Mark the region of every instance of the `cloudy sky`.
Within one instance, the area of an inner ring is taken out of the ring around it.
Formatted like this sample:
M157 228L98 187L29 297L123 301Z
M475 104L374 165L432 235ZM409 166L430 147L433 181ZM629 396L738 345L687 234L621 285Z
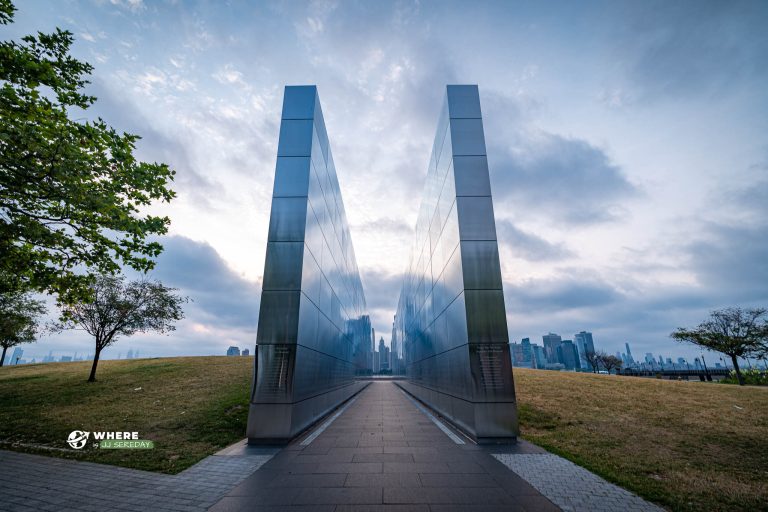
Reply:
M768 3L760 1L510 2L205 2L131 0L19 1L16 23L3 29L5 39L61 27L75 33L74 55L95 65L90 91L100 99L87 115L100 116L116 128L144 136L137 151L142 159L167 162L178 171L175 202L152 209L172 217L172 226L154 276L192 297L186 318L172 336L136 336L109 349L111 358L132 348L146 355L219 354L230 345L252 346L255 336L283 88L287 84L317 84L319 91L373 325L388 341L445 84L476 83L480 86L511 340L554 331L568 338L582 329L594 332L597 347L613 352L629 340L636 356L647 352L691 356L697 353L668 339L673 328L699 323L710 309L731 305L768 305L768 35ZM76 332L45 338L25 348L28 356L92 351L90 339Z

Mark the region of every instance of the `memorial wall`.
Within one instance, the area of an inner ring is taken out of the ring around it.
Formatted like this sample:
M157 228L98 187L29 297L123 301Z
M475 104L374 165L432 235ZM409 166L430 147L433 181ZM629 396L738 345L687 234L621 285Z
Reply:
M404 389L437 411L479 442L505 441L517 436L518 424L497 240L478 88L473 85L447 86L430 160L410 257L398 304L394 331L402 346L407 380L400 383Z
M316 87L312 86L290 86L285 88L258 325L254 381L246 434L250 443L287 442L365 386L365 382L355 380L356 360L365 359L371 348L371 327L339 185Z

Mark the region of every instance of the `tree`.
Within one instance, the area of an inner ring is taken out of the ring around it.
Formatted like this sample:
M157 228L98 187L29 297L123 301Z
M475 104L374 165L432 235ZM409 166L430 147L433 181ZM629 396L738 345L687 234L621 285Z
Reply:
M2 354L0 358L0 366L3 366L7 350L12 347L25 343L34 342L38 328L38 317L46 312L46 308L44 302L33 298L32 294L22 290L12 289L6 284L0 295L0 346L2 346ZM0 276L0 281L8 281L4 276Z
M86 298L96 273L117 273L123 264L143 272L153 268L153 260L163 249L157 241L148 241L151 235L167 233L169 218L142 214L140 210L158 200L168 202L176 195L168 187L175 174L166 164L139 162L133 154L138 136L116 131L99 118L95 121L71 120L70 114L82 115L97 99L84 93L93 66L69 56L73 33L56 29L55 33L24 36L21 41L0 41L0 213L0 271L16 277L20 285L39 291L58 294L61 301ZM12 22L15 9L10 0L0 0L0 25Z
M174 322L184 317L182 306L188 299L173 293L176 289L164 287L160 282L144 279L126 282L126 277L104 274L98 274L91 286L89 295L93 299L62 304L62 319L55 327L57 331L80 328L95 337L95 350L93 363L88 382L94 382L97 366L102 350L117 341L120 336L129 336L139 332L155 331L161 333L175 330Z
M619 370L623 363L621 359L613 355L606 354L605 352L600 352L598 355L599 361L599 365L601 366L610 374L613 369Z
M592 369L593 373L597 373L599 369L600 365L600 355L593 351L587 351L585 354L585 358L587 362Z
M722 353L730 357L740 385L744 385L744 380L738 362L738 358L760 353L765 347L768 342L768 310L761 308L743 309L738 306L712 311L709 318L694 329L679 328L669 335L674 339L681 342L688 342L707 349Z

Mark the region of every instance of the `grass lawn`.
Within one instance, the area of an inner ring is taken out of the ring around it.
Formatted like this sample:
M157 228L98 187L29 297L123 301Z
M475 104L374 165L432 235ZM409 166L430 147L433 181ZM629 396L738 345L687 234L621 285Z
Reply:
M561 455L619 485L672 510L744 510L768 510L768 388L695 382L664 381L653 379L542 371L514 368L522 436L532 442Z
M563 456L640 495L673 510L768 510L768 388L610 376L515 369L522 437ZM176 474L213 452L244 437L253 362L251 357L193 357L101 362L95 384L85 383L91 363L58 363L0 368L0 447ZM90 431L138 431L141 438L155 441L155 450L70 450L64 440L74 429Z
M224 447L244 438L253 367L253 357L189 357L133 360L106 360L99 363L96 383L87 383L91 362L56 363L0 367L0 448L23 451L169 473L177 473ZM65 442L71 430L100 431L139 431L139 438L155 441L155 450L98 450L88 446L82 450L72 450Z

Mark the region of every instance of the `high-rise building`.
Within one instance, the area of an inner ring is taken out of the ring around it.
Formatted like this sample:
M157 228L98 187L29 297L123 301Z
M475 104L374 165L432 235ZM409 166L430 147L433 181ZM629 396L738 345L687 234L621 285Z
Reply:
M235 346L230 346L227 350L227 356L240 356L240 351L239 347Z
M547 360L545 352L542 346L535 344L531 344L532 351L534 368L541 369L546 369Z
M595 351L592 333L590 332L582 331L574 335L574 343L576 347L578 356L578 363L577 367L584 369L591 369L587 359L587 353L594 353Z
M18 364L19 360L22 358L24 351L19 347L15 347L12 355L10 359L10 364L14 365Z
M628 342L625 342L627 361L628 366L634 365L635 363Z
M241 352L241 356L249 356L250 352L248 348L244 348Z
M565 368L571 370L576 368L579 362L576 348L572 340L563 340L556 348L557 357L559 363L563 364Z
M523 352L522 345L517 343L509 343L511 359L513 366L527 366Z
M379 354L380 368L380 372L386 372L391 369L390 362L390 350L385 344L383 337L381 337L379 341L379 348L378 352Z
M529 367L534 367L530 339L526 337L521 340L521 346L522 352L523 362L527 363Z
M559 363L556 350L558 345L562 342L562 337L552 332L542 336L544 349L547 359L548 363Z
M476 86L448 86L439 120L416 226L409 264L405 272L397 310L397 337L404 345L407 370L403 388L432 407L477 440L513 438L517 436L517 418L507 326L492 197L478 90Z

